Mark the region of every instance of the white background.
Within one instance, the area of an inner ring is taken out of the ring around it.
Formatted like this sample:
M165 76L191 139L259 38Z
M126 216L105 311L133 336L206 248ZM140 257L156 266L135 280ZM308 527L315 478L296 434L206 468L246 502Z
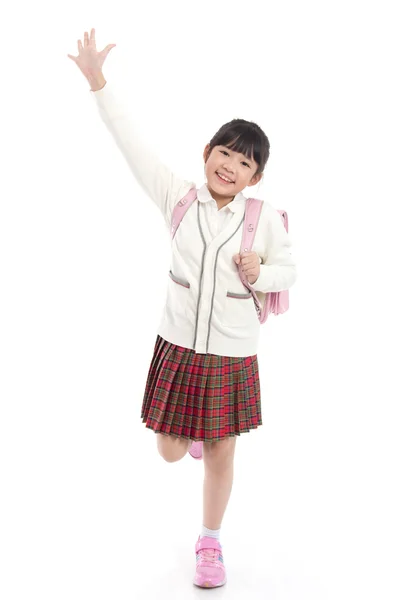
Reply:
M259 351L264 426L237 439L233 493L220 531L229 584L210 593L216 597L278 600L374 598L399 599L399 532L399 290L399 154L398 23L394 17L395 2L262 2L118 1L103 3L72 0L64 5L40 1L3 9L1 75L0 386L0 597L4 600L201 598L202 591L192 585L195 561L194 548L201 527L203 463L187 458L169 465L156 452L155 435L140 422L141 402L165 296L169 261L169 241L161 213L139 187L98 114L86 80L67 54L77 55L77 40L94 26L99 49L116 42L104 65L105 78L118 89L160 156L181 176L203 183L202 149L221 125L235 116L257 121L267 133L272 147L262 186L251 190L287 212L300 275L290 294L290 311L263 325Z

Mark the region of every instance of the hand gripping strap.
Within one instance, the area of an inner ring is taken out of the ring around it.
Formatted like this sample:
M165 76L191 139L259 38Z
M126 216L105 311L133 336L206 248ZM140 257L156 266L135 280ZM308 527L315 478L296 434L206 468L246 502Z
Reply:
M252 294L260 324L264 324L271 312L276 315L284 313L289 307L289 292L286 290L279 292L272 292L266 293L265 297L264 306L262 306L257 296L255 291L249 283L242 269L241 265L238 265L239 275L243 284ZM242 237L241 252L251 251L261 212L263 201L252 198L248 198L246 203L245 220ZM286 231L288 231L288 217L286 211L278 210L282 218Z
M239 276L243 284L252 294L257 314L261 324L266 321L269 313L280 314L285 312L289 307L288 290L277 292L270 292L265 295L265 300L263 308L256 294L243 272L241 265L238 265ZM245 218L240 252L251 251L259 220L262 208L263 201L249 197L246 202ZM194 186L175 206L173 212L171 222L171 240L173 239L184 215L197 197L197 190ZM286 230L288 232L288 217L286 211L278 210L281 216Z

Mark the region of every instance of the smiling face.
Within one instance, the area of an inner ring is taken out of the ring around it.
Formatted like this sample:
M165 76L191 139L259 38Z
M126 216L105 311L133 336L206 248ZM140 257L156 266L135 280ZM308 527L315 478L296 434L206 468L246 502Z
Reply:
M225 146L220 145L214 146L210 153L210 144L208 144L204 151L205 171L207 182L207 186L213 198L217 201L225 201L230 198L232 199L247 186L252 186L258 183L262 177L262 173L255 174L259 166L254 159L250 159L244 155Z

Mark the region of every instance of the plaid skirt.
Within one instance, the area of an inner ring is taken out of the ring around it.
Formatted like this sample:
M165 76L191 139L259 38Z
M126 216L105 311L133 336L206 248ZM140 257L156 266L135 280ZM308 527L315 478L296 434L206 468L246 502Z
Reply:
M210 442L247 432L262 425L260 387L257 355L246 357L229 357L210 354L197 354L192 350L169 342L157 335L154 351L149 370L142 406L141 417L147 428L151 429L155 432L193 440Z

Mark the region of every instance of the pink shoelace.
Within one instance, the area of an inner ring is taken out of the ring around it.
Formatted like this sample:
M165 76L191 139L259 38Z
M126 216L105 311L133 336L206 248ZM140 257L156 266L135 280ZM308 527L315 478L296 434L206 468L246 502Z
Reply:
M203 560L211 564L209 565L211 566L219 566L221 565L221 561L219 559L219 551L214 549L201 549L198 553L200 557L198 560L201 561Z

